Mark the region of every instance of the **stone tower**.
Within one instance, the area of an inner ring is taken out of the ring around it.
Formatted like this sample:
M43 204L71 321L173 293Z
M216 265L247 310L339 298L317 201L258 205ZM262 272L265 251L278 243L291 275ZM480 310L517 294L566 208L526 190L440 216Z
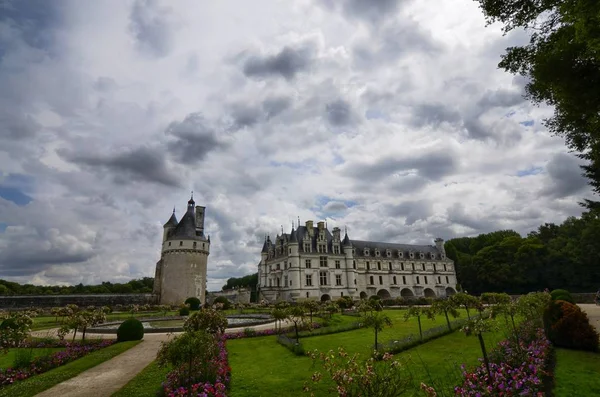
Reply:
M164 226L161 259L157 262L156 267L153 293L159 296L159 304L169 304L173 305L182 304L188 297L197 297L204 305L206 289L208 256L210 251L210 236L204 237L204 225L205 207L196 206L192 196L188 203L186 212L178 223L174 211L170 218Z

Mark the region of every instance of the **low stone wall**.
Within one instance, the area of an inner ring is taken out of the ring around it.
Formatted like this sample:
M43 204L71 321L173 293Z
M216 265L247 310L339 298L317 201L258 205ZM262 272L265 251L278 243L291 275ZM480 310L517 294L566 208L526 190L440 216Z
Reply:
M136 304L140 305L149 304L157 304L157 296L152 294L93 294L85 295L42 295L20 296L0 296L0 309L15 309L40 308L61 307L71 303L81 307L92 306L102 306L127 305Z
M226 297L230 302L235 303L243 303L247 304L250 303L251 294L251 290L247 288L241 288L239 289L229 290L225 291L213 292L209 292L209 301L212 303L216 297Z

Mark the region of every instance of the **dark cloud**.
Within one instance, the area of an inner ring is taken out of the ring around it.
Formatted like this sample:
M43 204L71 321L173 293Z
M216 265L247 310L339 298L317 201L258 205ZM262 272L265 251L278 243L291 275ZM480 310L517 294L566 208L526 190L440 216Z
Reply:
M176 138L176 140L168 143L168 150L175 158L180 163L189 165L196 164L204 159L211 152L215 150L227 146L224 142L218 138L217 133L214 128L200 113L191 113L181 122L172 122L166 130L166 135ZM241 121L248 123L251 119L241 119Z
M457 171L458 167L458 161L454 155L447 151L439 151L428 153L420 153L416 156L402 158L392 157L383 158L373 164L367 164L353 163L344 170L345 174L361 180L372 181L378 181L400 173L416 170L418 176L430 180L438 180Z
M447 218L450 223L458 224L473 229L478 233L487 233L493 231L502 229L501 225L495 222L490 218L485 218L479 217L467 211L462 203L455 203L447 209Z
M160 6L158 0L136 0L131 10L130 17L130 28L141 50L158 57L163 57L169 54L172 48L172 33L173 27L170 19L171 9L168 7Z
M587 186L588 182L586 178L582 175L582 170L580 167L582 161L572 155L565 153L556 153L546 165L546 169L549 179L549 185L542 189L541 194L545 196L550 196L554 198L563 198L581 192Z
M270 119L278 115L283 112L291 106L291 102L290 98L281 96L273 96L275 97L270 97L264 100L262 104L262 108L265 114L267 119Z
M114 181L119 184L126 184L132 181L139 181L150 182L172 187L176 187L180 186L179 177L170 170L163 154L158 150L147 147L140 147L135 149L120 152L115 154L105 155L101 155L89 153L59 151L59 154L66 160L82 166L87 167L95 173L103 174L109 170Z
M9 26L18 31L21 39L29 46L33 48L49 51L52 47L54 36L51 30L61 24L61 2L56 1L36 0L2 0L0 3L0 24L5 23ZM3 46L7 45L9 46L13 43L2 43L2 36L0 36L0 59L2 58Z
M362 20L374 24L380 23L385 19L395 16L402 5L409 2L411 0L320 0L320 3L330 10L341 12L345 16L349 18Z
M249 58L244 62L243 69L244 74L249 77L262 78L276 76L281 76L287 80L291 80L299 73L307 70L311 66L314 49L314 45L307 45L297 48L285 47L277 54L261 56L253 56Z
M441 103L431 103L429 104L425 104L415 105L412 109L411 114L412 124L417 127L422 127L428 125L437 128L444 122L452 124L456 124L460 122L462 118L459 112Z
M72 235L63 235L56 229L49 229L42 233L34 232L26 234L16 233L4 233L3 238L6 248L0 251L0 274L8 276L27 276L35 274L55 264L83 263L95 255L92 245L80 241Z
M345 210L349 208L347 206L344 202L338 201L330 201L322 208L324 212L340 212Z
M30 115L26 114L22 111L10 112L6 109L0 109L0 139L13 140L23 140L34 137L38 131L40 131L41 127Z
M427 218L433 214L432 203L426 200L412 201L409 200L397 205L388 205L386 208L386 215L394 218L403 217L405 218L405 225L409 226L414 224L418 220L427 220Z
M341 99L337 99L337 100L327 103L325 107L326 118L329 123L334 126L344 126L352 123L354 116L352 109L349 103Z
M240 129L246 127L250 127L259 122L263 115L262 111L255 107L244 104L239 103L232 105L231 110L231 115L233 119L233 124L232 128L235 130Z
M496 90L487 90L478 102L478 105L486 109L494 107L510 107L518 105L526 101L521 92L503 89L498 89Z

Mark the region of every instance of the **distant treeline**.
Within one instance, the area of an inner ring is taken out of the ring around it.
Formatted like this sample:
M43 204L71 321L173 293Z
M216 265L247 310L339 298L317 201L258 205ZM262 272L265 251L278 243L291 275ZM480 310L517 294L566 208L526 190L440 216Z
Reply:
M126 283L119 283L103 282L98 285L86 285L80 284L73 286L37 286L29 284L22 285L14 282L11 282L0 279L0 295L59 295L82 294L94 294L151 293L153 288L154 278L150 277L143 277L145 278L132 280Z
M593 292L600 288L600 212L587 212L579 218L571 217L559 225L546 223L523 238L517 232L510 230L498 231L469 238L458 238L447 241L445 247L448 257L454 260L456 264L458 279L463 289L473 294L479 294L483 292L506 292L510 294L519 294L546 289L563 288L573 292Z
M236 288L244 287L248 287L252 289L252 290L256 290L256 286L258 283L258 272L253 274L249 275L238 278L233 277L228 279L226 284L222 288L222 290L230 290Z

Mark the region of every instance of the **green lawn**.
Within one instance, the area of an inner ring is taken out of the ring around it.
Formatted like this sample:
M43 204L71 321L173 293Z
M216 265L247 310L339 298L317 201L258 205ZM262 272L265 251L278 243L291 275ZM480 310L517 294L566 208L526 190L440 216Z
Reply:
M562 396L575 397L600 396L600 354L573 350L561 349L556 349L557 361L555 372L555 395L558 397Z
M348 353L359 353L363 356L369 355L374 345L374 334L373 329L364 328L332 335L315 336L303 339L301 342L306 351L311 351L316 349L320 351L327 351L333 348L343 347ZM385 314L389 316L393 323L393 327L385 327L384 331L380 332L378 336L378 343L384 343L391 340L400 339L411 335L418 335L418 323L416 319L412 318L408 321L404 321L405 310L384 310ZM421 319L423 332L427 329L447 324L444 316L439 316L432 320L425 318ZM342 316L346 319L351 319L350 322L360 321L360 317ZM466 317L466 312L462 311L459 318Z
M141 342L140 341L118 343L108 347L89 354L79 359L44 373L32 377L9 386L0 388L0 397L28 397L33 396L55 385L73 377L88 369L100 364L118 355Z
M158 390L160 390L161 384L165 379L168 372L169 372L170 368L163 368L159 367L156 361L154 361L146 367L120 390L112 395L112 397L133 397L156 396Z
M55 352L63 350L63 348L13 348L9 349L7 354L0 353L0 370L8 368L13 367L14 360L17 353L17 351L27 351L31 350L33 357L37 357L42 356L49 355Z
M32 331L41 330L60 327L62 325L60 316L58 318L58 322L56 316L40 316L33 319ZM107 322L110 322L127 319L132 317L131 313L121 312L117 313L107 314ZM137 313L133 316L136 318L142 318L163 317L164 312L143 312L141 313ZM171 316L178 315L178 312L172 311L167 312L167 316Z

